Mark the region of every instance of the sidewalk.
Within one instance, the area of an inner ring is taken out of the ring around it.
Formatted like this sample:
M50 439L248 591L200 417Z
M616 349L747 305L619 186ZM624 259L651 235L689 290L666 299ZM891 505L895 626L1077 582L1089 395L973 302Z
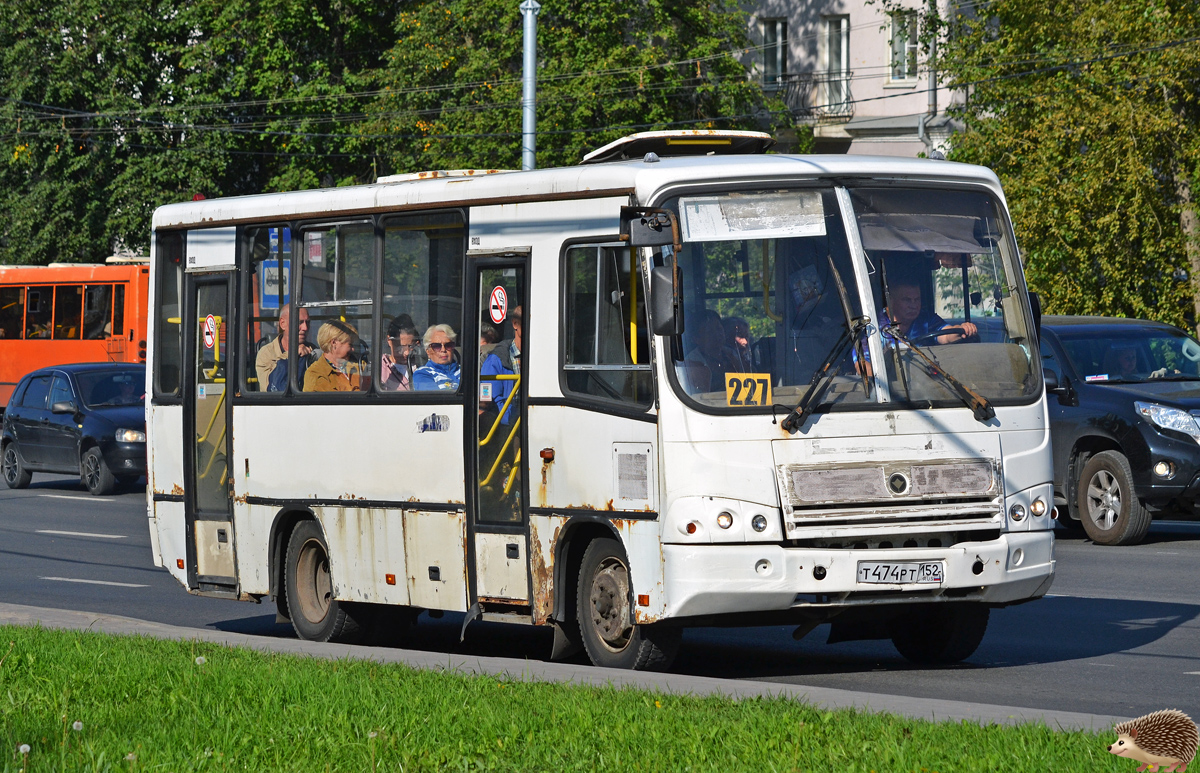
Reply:
M263 651L334 659L349 658L399 664L427 670L449 670L470 674L504 675L513 679L649 689L671 694L722 695L734 698L778 696L800 700L829 709L850 708L939 721L972 721L984 724L1042 723L1054 729L1103 731L1128 718L1072 712L1043 710L958 701L918 698L746 680L732 680L661 673L637 672L541 661L467 656L388 648L308 642L167 625L118 616L0 603L0 624L67 630L83 630L120 635L140 635L159 639L208 642Z

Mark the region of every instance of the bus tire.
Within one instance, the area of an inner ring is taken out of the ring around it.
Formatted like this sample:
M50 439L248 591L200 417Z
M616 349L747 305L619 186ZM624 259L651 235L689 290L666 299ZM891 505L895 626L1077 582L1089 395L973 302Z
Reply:
M11 489L24 489L30 485L32 474L24 465L19 453L14 443L11 442L4 447L3 454L3 474L6 485Z
M679 648L681 633L679 629L635 624L632 588L627 560L619 542L610 538L597 538L590 542L582 558L577 589L576 611L582 642L590 660L595 666L636 670L662 671L669 667Z
M971 656L981 643L987 627L990 613L989 608L978 603L938 603L921 606L893 618L889 627L893 644L903 657L913 663L922 665L958 663Z
M82 482L91 494L95 496L103 496L112 492L116 484L116 480L98 447L94 446L85 451L81 460Z
M329 568L328 548L319 524L311 519L298 522L290 536L285 561L285 576L288 614L299 639L322 642L356 642L362 633L359 623L351 614L347 605L333 599L332 580Z
M1090 457L1082 468L1078 483L1078 509L1083 528L1093 543L1103 545L1131 545L1141 543L1151 525L1152 515L1143 507L1134 490L1131 468L1125 456L1118 451L1103 451Z

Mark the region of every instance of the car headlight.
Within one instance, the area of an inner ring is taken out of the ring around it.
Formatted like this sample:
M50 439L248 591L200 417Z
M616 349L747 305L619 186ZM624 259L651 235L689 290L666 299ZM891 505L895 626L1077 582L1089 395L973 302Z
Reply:
M118 442L124 442L128 443L137 442L146 442L145 432L133 429L121 428L116 431L115 438Z
M1135 401L1134 406L1136 411L1151 423L1160 428L1180 432L1187 435L1200 443L1200 428L1192 415L1183 410L1145 402Z

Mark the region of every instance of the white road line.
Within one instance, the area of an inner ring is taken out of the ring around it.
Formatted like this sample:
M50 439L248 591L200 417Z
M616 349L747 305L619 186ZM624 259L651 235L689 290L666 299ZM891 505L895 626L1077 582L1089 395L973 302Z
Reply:
M88 497L68 495L38 494L37 497L72 500L80 502L98 502L107 503L114 500L110 500L94 497Z
M148 587L148 585L106 581L71 578L59 577L40 577L39 579L51 581L57 581L112 586L136 588L139 587Z
M36 530L36 533L67 536L72 536L96 538L107 539L126 539L126 535L105 534L55 530Z
M1200 675L1200 671L1194 671L1190 672L1184 672L1185 674L1190 675Z

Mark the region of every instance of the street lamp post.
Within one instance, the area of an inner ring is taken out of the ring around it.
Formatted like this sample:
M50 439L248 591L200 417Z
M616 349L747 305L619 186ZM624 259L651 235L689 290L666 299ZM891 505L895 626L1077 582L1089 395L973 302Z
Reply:
M535 0L524 0L519 7L523 16L524 25L523 94L522 170L532 170L536 168L536 112L535 108L536 92L537 42L537 18L541 5Z

